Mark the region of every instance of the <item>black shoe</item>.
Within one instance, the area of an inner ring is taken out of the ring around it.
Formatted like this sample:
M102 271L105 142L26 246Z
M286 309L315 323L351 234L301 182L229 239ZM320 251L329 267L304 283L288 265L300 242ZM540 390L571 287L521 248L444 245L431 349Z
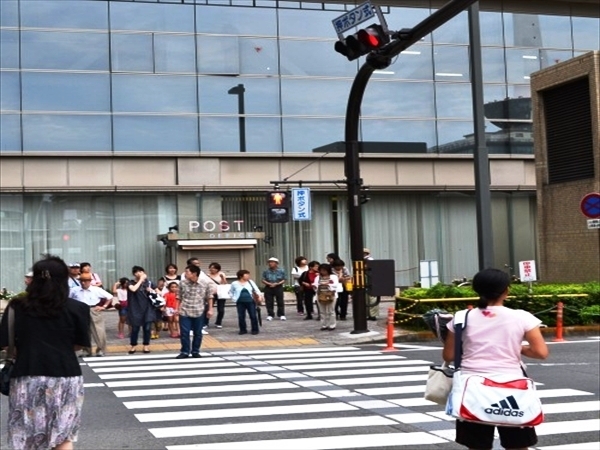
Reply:
M189 355L181 353L177 356L176 355L176 359L183 359L188 358Z
M378 320L377 317L373 317L372 316L368 317L368 320L372 321L376 321Z
M313 317L311 316L307 316L302 320L313 320Z
M238 335L239 333L239 335L243 335L247 334L247 331L239 331Z
M345 321L348 319L344 316L339 318L341 319L339 320Z
M201 355L198 353L192 353L192 358L201 358Z
M258 335L259 333L259 331L252 331L251 334L254 335Z

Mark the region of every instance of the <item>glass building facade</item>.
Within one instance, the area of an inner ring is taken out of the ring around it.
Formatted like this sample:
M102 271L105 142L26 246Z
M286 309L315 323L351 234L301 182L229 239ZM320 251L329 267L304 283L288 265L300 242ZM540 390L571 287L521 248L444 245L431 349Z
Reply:
M356 5L258 0L0 0L0 155L25 158L48 155L108 157L225 156L241 152L239 88L243 84L246 157L266 155L312 155L313 149L343 139L345 108L351 84L363 59L351 62L333 50L336 37L331 21ZM181 193L174 188L170 193L4 193L1 198L1 285L13 286L40 253L49 251L70 260L91 260L98 271L109 279L127 274L132 264L141 264L160 276L164 262L163 249L155 237L182 220L181 203L196 205L189 219L228 220L243 218L248 227L264 227L267 236L257 247L257 264L275 253L287 262L300 252L321 260L328 251L337 250L348 261L347 222L343 195L322 192L314 198L313 222L275 227L266 223L262 196L242 190L208 194ZM473 132L467 18L464 12L400 55L388 69L375 72L368 86L362 107L360 136L363 141L422 142L428 154L471 153ZM600 18L592 17L502 11L499 2L497 10L480 12L487 139L491 154L533 154L529 73L600 47ZM396 259L398 285L411 284L417 277L414 263L420 259L440 259L446 280L471 274L476 269L475 206L473 198L459 193L396 194L380 192L365 207L365 236L376 257ZM511 262L535 257L535 198L533 193L494 193L495 240L499 260ZM402 7L400 0L382 8L390 29L411 28L434 11L434 7Z

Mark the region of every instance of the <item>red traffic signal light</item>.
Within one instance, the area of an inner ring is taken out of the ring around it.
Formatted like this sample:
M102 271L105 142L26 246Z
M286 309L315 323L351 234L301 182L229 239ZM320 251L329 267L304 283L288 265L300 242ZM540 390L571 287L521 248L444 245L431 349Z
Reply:
M287 192L279 191L274 191L267 194L268 206L271 207L289 207L289 198Z
M285 223L289 221L290 217L290 198L288 192L282 191L273 191L268 193L267 194L267 211L268 221L272 223Z
M360 30L356 33L336 42L334 48L339 53L343 54L350 61L354 60L361 56L365 55L381 47L390 42L390 38L382 26L378 24L373 24L368 27Z

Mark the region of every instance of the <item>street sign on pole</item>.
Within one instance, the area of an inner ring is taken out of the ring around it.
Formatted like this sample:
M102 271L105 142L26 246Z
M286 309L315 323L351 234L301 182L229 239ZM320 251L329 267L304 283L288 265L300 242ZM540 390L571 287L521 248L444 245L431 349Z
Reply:
M600 219L588 219L587 222L587 228L590 229L600 229Z
M535 260L530 260L528 261L520 261L519 266L520 278L522 282L529 282L537 280L536 267Z
M339 39L343 39L343 33L356 26L375 17L377 15L380 24L387 33L388 30L387 23L379 6L374 6L368 1L367 1L356 8L331 21Z
M311 221L311 197L309 188L292 188L292 199L293 221Z
M600 193L589 193L583 197L580 203L580 208L583 214L587 217L591 219L595 219L600 218Z

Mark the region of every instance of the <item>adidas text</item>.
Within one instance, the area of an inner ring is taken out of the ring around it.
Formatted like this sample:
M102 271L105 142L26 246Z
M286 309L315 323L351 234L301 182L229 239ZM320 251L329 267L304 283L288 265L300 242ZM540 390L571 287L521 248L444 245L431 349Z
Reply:
M512 410L508 409L494 408L487 408L483 411L488 414L506 416L519 417L523 417L524 413L523 411Z

